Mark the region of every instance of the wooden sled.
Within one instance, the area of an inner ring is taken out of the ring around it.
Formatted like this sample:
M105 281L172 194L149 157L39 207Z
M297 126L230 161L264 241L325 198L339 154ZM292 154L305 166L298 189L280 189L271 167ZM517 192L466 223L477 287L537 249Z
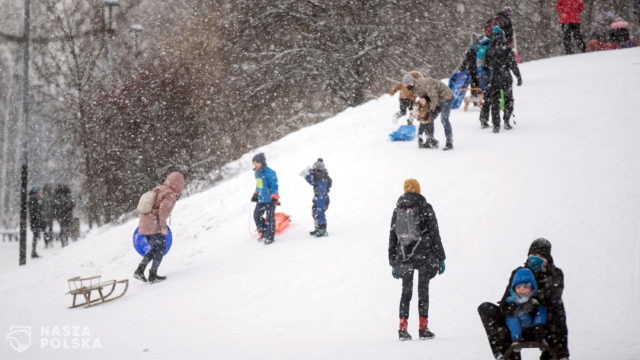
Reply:
M547 351L551 355L551 359L557 360L557 356L554 350L547 345L543 343L533 342L521 342L517 344L510 346L504 354L504 359L510 359L510 357L513 353L526 348L537 348L543 351Z
M112 280L101 282L101 275L83 278L79 276L69 279L68 278L69 291L67 294L73 295L73 300L72 304L69 308L83 307L87 308L93 306L103 304L114 300L123 296L126 292L129 284L128 279L122 280ZM112 296L117 285L118 284L124 284L124 289L118 296ZM76 305L76 299L79 295L83 296L85 301ZM98 294L97 298L91 299L94 290Z
M470 94L470 95L465 96L463 101L464 105L463 110L467 112L469 104L472 103L477 107L482 107L483 105L483 99L484 95L480 88L465 88L459 90L464 91L466 92L467 90L471 92L475 91L476 95L474 96Z

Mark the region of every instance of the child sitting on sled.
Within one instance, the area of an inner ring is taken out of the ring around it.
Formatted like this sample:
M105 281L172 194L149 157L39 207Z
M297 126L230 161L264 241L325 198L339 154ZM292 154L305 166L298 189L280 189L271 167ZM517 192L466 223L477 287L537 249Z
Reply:
M510 289L510 295L502 301L500 305L501 311L506 317L506 324L509 330L512 342L517 343L527 340L528 341L541 342L544 337L544 326L547 321L547 308L539 304L536 298L538 287L533 272L527 268L521 268L516 273L513 278Z

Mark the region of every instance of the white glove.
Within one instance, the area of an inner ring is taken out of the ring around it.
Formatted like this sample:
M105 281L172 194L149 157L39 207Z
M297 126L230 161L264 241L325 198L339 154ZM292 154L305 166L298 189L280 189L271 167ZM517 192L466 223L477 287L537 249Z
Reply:
M309 167L305 168L300 174L300 176L305 177L306 177L309 172L310 172L311 168Z

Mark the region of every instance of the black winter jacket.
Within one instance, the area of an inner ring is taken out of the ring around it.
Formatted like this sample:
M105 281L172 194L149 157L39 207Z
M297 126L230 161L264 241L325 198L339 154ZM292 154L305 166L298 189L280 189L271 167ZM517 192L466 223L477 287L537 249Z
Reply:
M498 88L504 88L512 86L512 78L511 71L517 78L521 78L521 74L517 65L513 51L507 44L505 38L492 39L485 57L485 62L491 73L491 79L490 86Z
M414 254L408 262L412 264L414 269L426 266L438 268L437 262L441 260L445 260L446 256L442 245L436 217L432 206L426 201L425 197L418 193L405 193L398 199L396 207L393 212L390 231L388 252L389 256L389 265L394 266L402 261L401 248L402 244L398 240L395 230L397 212L399 208L416 207L419 209L421 241L416 249ZM405 254L410 254L414 245L410 245L405 250Z

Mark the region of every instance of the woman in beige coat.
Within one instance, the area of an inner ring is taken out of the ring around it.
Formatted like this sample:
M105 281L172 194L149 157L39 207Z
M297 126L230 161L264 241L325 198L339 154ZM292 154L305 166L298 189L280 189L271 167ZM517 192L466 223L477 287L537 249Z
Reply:
M167 177L163 185L159 185L152 190L157 193L151 213L141 214L139 224L139 233L145 236L151 248L149 252L145 255L134 274L134 278L147 282L147 280L144 275L144 271L149 262L154 261L149 271L149 277L148 281L153 283L164 280L167 278L156 274L163 257L166 245L165 237L168 232L167 227L167 220L170 216L176 202L185 185L185 181L183 175L178 172L172 172Z

